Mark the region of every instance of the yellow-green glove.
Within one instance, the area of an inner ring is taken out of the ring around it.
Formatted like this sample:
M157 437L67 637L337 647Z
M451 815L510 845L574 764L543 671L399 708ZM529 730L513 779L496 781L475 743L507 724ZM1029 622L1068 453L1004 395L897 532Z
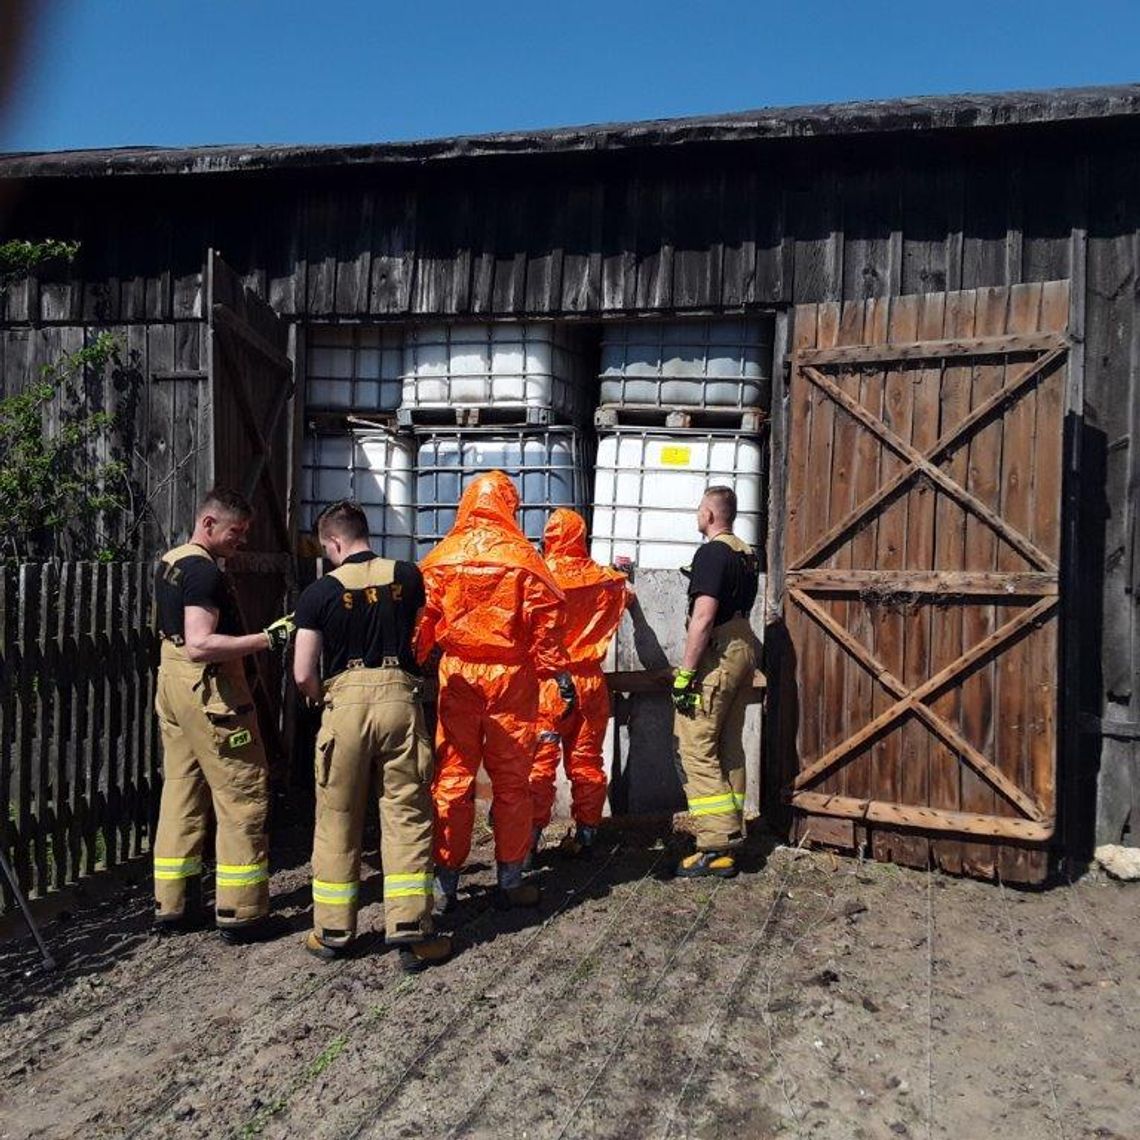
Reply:
M671 695L674 708L684 715L692 715L702 706L700 691L692 685L696 670L678 669L674 681Z
M286 648L296 630L294 615L290 613L276 620L263 630L269 642L269 647L272 651Z

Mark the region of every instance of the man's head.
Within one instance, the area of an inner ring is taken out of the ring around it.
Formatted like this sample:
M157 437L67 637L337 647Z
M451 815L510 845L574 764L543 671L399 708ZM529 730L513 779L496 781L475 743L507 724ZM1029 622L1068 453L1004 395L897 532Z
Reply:
M245 543L253 516L253 510L247 499L237 492L225 487L216 487L207 492L196 512L194 540L218 557L229 557L236 553Z
M369 526L366 514L357 502L350 500L341 500L326 507L317 518L316 533L326 559L338 567L349 555L369 548Z
M697 510L697 523L699 532L705 536L711 536L731 530L737 514L737 501L735 492L731 487L718 485L709 487L704 494Z

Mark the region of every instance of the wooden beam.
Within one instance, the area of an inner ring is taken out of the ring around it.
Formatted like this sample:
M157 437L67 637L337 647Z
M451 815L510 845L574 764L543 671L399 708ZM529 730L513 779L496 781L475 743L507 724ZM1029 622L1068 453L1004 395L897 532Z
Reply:
M842 346L838 347L800 349L795 356L795 364L822 366L849 364L858 365L910 360L929 360L984 355L1002 355L1048 351L1067 348L1068 339L1054 332L1006 336L923 341L897 344Z
M227 332L231 332L248 347L262 356L272 365L282 371L287 373L291 383L293 364L288 357L257 332L245 323L228 307L216 302L211 308L214 326L223 325Z
M201 369L197 370L157 370L151 373L151 379L156 382L191 381L200 381L208 379L209 375L207 370Z
M1053 836L1055 828L1054 820L1040 822L859 799L818 793L796 792L790 797L793 807L806 812L924 830L1037 842L1045 842Z
M656 693L667 693L672 687L675 671L671 668L647 670L615 671L605 673L607 688L612 692L633 694ZM754 675L752 689L752 699L761 699L767 684L764 674L757 670Z
M930 602L942 596L974 596L1007 600L1029 597L1058 595L1058 575L1044 572L1004 573L981 571L909 571L839 570L826 568L789 570L785 576L786 586L807 593L820 592L854 594L884 595L888 600L891 595L930 595L923 601Z
M912 446L901 439L856 400L841 389L830 379L813 368L804 366L801 372L877 437L885 446L910 463L963 507L973 513L1040 570L1056 570L1054 562L986 505L947 475Z

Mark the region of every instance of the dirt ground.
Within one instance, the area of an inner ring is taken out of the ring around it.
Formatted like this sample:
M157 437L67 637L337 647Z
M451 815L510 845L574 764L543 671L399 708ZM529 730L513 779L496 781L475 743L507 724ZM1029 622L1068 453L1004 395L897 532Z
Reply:
M376 933L364 937L359 956L325 966L299 946L309 915L303 834L275 850L274 902L296 932L274 943L230 949L209 932L159 939L148 933L149 897L143 868L102 902L83 904L51 921L46 932L65 960L59 975L24 975L35 959L26 937L0 944L0 1137L553 1137L834 1138L952 1137L956 1140L1140 1139L1140 889L1090 874L1073 884L1033 893L751 842L737 880L677 883L666 876L673 854L660 833L611 828L590 863L542 862L545 899L539 911L504 914L491 907L492 866L483 834L453 922L462 951L447 966L407 979ZM366 883L362 930L382 928L375 876Z

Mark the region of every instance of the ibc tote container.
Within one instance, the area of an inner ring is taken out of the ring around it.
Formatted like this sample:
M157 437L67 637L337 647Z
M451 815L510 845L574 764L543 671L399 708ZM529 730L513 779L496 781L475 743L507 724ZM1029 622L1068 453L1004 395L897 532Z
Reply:
M340 499L349 498L359 501L368 518L373 551L390 558L411 559L414 554L413 530L414 524L414 444L410 439L382 431L355 431L307 435L303 441L300 498L300 525L310 533L320 512L327 505Z
M628 322L605 326L602 339L600 403L604 404L664 408L766 408L770 397L773 321L768 316L737 320L669 322Z
M402 358L403 334L400 329L372 326L317 326L308 327L306 355L306 411L344 411L394 413L399 404L401 391L400 373Z
M591 382L580 332L549 322L513 322L476 324L443 324L408 328L403 347L401 411L466 407L485 409L548 409L553 421L581 422L588 409L587 390Z
M549 512L562 505L585 511L588 500L589 449L585 435L574 429L561 427L545 429L523 428L478 428L417 433L416 459L416 558L422 558L451 529L462 490L476 474L499 468L514 481L520 495L519 524L529 539L540 541Z
M599 436L596 465L591 556L601 563L611 563L619 556L629 556L637 567L649 569L674 569L688 565L702 540L695 523L696 510L704 491L711 485L729 485L736 491L739 507L734 533L754 546L761 544L765 498L763 442L754 436L738 433L664 429L656 430L622 429Z

